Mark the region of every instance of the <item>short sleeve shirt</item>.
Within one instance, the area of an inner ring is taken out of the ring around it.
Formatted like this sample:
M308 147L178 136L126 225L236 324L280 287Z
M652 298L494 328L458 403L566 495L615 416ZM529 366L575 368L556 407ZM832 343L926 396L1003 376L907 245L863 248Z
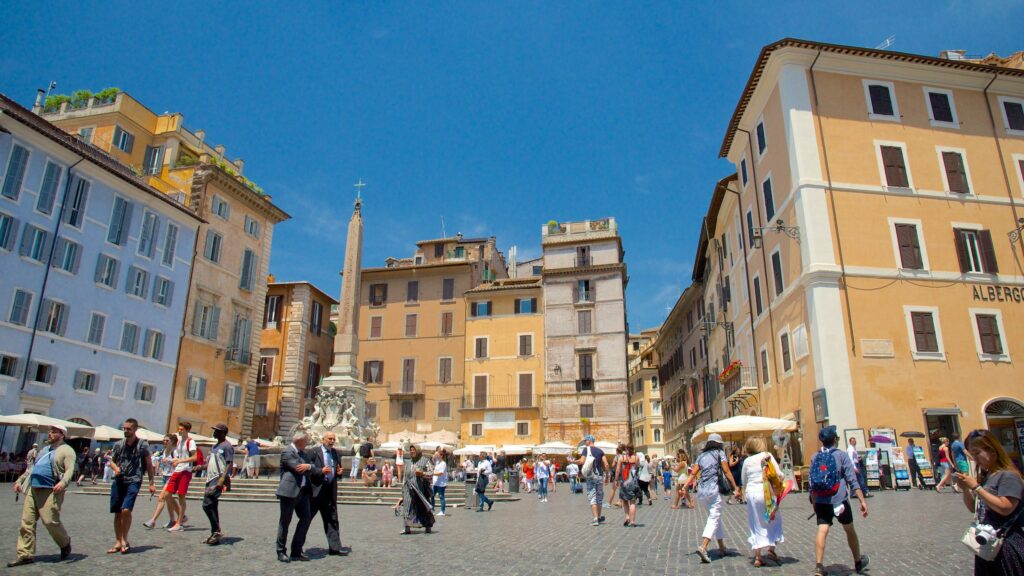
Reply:
M246 451L246 455L250 457L254 456L258 456L260 453L260 448L258 443L254 441L251 441L245 444Z
M718 478L721 473L722 461L726 459L725 451L719 450L710 450L702 453L697 457L696 464L700 471L700 479L698 485L698 492L710 494L718 492Z
M433 486L438 487L445 487L447 484L447 464L442 460L436 463L434 467L434 474L432 481ZM440 475L436 474L440 471Z
M151 457L148 444L142 440L137 438L135 442L130 445L124 440L119 441L115 446L113 453L113 461L121 470L120 478L123 482L132 483L141 482L144 472Z
M221 475L229 472L234 458L234 449L230 442L224 441L216 445L211 449L210 454L207 471L207 485L216 484ZM222 470L221 466L225 467Z
M1018 499L1017 508L1024 504L1024 480L1017 474L1011 471L1001 471L990 475L983 484L986 491L997 496ZM984 522L1000 529L1013 515L1013 511L1009 516L1002 516L986 508L982 502L981 506ZM1020 514L1017 519L1017 526L1024 526L1024 514Z
M950 446L952 455L954 460L961 461L959 460L965 461L968 459L965 447L961 440L954 440Z
M585 447L583 453L585 458L588 451L595 459L593 472L599 474L604 474L604 468L603 461L605 454L602 449L595 446Z

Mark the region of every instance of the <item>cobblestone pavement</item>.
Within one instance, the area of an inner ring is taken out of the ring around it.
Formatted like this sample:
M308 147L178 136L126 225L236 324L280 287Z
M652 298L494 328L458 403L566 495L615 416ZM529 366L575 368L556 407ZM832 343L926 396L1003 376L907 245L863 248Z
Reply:
M794 494L782 504L786 542L778 548L785 564L780 567L753 569L746 542L746 508L738 504L724 507L726 542L737 554L702 566L694 553L705 518L700 510L672 510L664 499L638 510L638 528L624 529L621 509L608 510L606 524L593 528L584 498L560 486L545 505L526 493L522 501L496 504L492 513L479 513L458 509L439 519L434 533L400 536L401 524L389 507L346 506L341 509L343 543L354 548L350 557L326 557L326 543L319 517L314 520L306 545L311 562L287 564L287 574L338 572L353 574L582 574L589 575L728 574L808 575L813 573L813 520L806 519L811 511L804 494ZM226 543L214 549L201 544L208 526L197 501L189 503L191 529L178 535L141 527L157 502L140 495L131 536L133 554L110 556L104 553L112 544L112 521L106 497L70 494L65 501L63 520L72 536L74 552L69 562L59 564L56 546L40 524L36 564L9 570L1 566L13 559L22 503L15 503L9 484L0 485L0 540L3 544L0 573L24 575L183 573L183 562L188 573L283 574L285 566L276 561L274 543L278 511L274 504L221 503L221 513ZM855 521L864 550L871 557L870 575L947 575L972 573L973 559L958 540L970 518L957 495L913 491L909 493L882 493L869 500L869 518ZM843 533L837 526L830 535L826 564L833 574L849 574L853 569Z

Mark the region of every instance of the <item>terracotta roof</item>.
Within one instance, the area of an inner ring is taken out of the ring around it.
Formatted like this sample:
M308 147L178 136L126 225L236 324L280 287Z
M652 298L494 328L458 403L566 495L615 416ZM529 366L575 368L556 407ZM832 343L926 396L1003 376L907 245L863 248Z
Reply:
M467 291L467 294L484 292L488 292L510 290L518 290L540 288L541 284L540 278L531 278L529 279L503 279L490 283L486 283Z
M425 264L406 266L364 268L362 271L363 274L369 273L388 272L396 272L401 271L405 272L417 270L442 268L449 267L470 266L472 262L466 261L450 262L431 264Z
M470 243L486 243L490 238L468 238L456 236L441 238L427 240L423 240L416 242L417 246L428 244L443 242L454 242L463 244Z
M322 295L331 302L335 304L340 303L336 299L325 292L309 281L277 281L268 283L268 289L277 286L302 285L306 285Z
M779 49L791 47L841 54L935 66L949 69L996 74L1024 78L1024 69L1009 68L961 60L953 60L930 56L810 41L792 38L785 38L762 48L730 121L720 151L719 157L723 158L727 156L742 118L772 54Z
M3 113L1 117L8 117L32 129L115 176L201 222L206 222L192 211L169 196L151 187L137 177L133 169L115 159L98 148L64 131L25 108L0 92L0 109Z

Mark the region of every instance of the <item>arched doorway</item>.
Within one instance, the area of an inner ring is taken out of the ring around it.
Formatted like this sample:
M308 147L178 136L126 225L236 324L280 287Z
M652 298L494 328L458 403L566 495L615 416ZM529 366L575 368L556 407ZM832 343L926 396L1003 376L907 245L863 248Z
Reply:
M989 429L996 437L1020 470L1022 464L1024 449L1024 404L1014 399L1001 398L990 401L985 408L986 422Z
M80 453L84 450L89 450L92 441L91 438L78 438L68 437L65 442L74 449L76 453ZM76 417L68 418L69 422L86 426L93 427L93 424L84 418Z

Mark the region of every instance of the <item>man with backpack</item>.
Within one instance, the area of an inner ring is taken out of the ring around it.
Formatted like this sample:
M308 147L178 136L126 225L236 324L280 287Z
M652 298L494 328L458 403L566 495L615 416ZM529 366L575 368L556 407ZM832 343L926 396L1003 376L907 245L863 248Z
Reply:
M607 458L603 450L595 446L595 437L589 434L584 437L584 446L576 463L581 467L580 476L586 484L587 494L593 515L592 526L599 526L605 519L601 513L603 504L604 493L605 471L609 469Z
M823 563L826 543L829 531L834 519L838 519L844 529L855 564L855 571L860 575L868 565L868 556L861 554L858 536L853 525L853 514L849 500L851 490L860 502L860 513L865 519L869 513L863 492L857 480L855 468L847 453L835 447L838 437L835 426L828 426L819 431L818 436L823 448L813 457L809 472L810 488L810 498L813 505L818 527L815 550L816 558L815 576L825 576L826 572Z

